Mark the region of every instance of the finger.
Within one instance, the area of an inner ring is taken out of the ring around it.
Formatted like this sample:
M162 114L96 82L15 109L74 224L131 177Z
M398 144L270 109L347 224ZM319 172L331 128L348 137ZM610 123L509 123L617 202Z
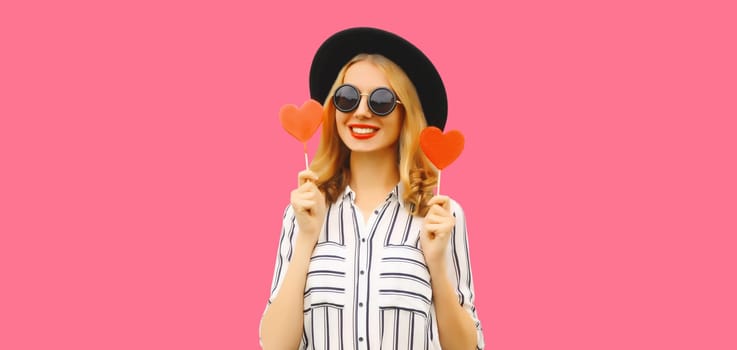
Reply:
M320 193L321 191L320 192L318 185L313 181L317 181L316 180L312 180L305 183L305 184L310 191L316 193Z
M435 195L428 201L428 205L432 205L437 204L442 206L444 202L445 202L449 200L449 197L444 195Z
M435 206L433 211L429 211L425 218L426 221L430 217L432 217L432 222L445 222L455 224L455 218L452 213L448 211L441 207Z
M445 217L451 217L451 212L442 207L436 204L429 208L427 215L435 215Z
M299 190L294 194L293 198L296 199L308 199L313 200L317 198L319 198L316 192L309 190Z
M441 237L439 238L445 237L449 235L451 229L452 228L445 224L429 224L424 228L428 231L427 232L431 233L436 237Z
M293 190L290 196L291 199L298 198L298 199L303 198L307 198L312 193L308 188L300 186L296 189Z
M318 176L312 171L308 169L307 170L303 170L298 173L298 186L300 186L305 183L309 181L315 182L318 180Z
M428 205L438 205L447 210L450 211L451 207L450 208L450 203L451 201L449 197L444 195L435 195L437 196L433 196L428 202Z
M298 201L311 200L313 199L311 195L307 193L299 192L300 193L296 193L292 198L293 203L294 202Z
M302 193L297 189L296 189L292 191L290 195L290 202L295 209L297 209L295 205L295 202L301 199L304 199L301 197L303 197Z
M315 203L324 202L324 197L323 197L318 193L306 192L308 193L299 193L295 195L292 199L295 200L307 200L312 201Z
M431 213L440 214L445 214L449 213L442 205L438 204L433 204L430 209L433 212Z
M428 213L428 214L425 218L425 222L429 224L434 224L441 223L445 221L447 221L447 217L433 213Z
M424 230L427 236L428 237L432 239L436 238L438 234L437 227L438 229L437 224L430 224L425 226Z
M309 211L313 208L314 208L316 204L314 200L304 199L297 199L292 202L292 206L294 207L296 211Z
M429 223L425 224L425 228L429 230L438 231L436 230L442 229L442 231L444 231L448 232L452 229L453 225L452 225L448 222L438 222L436 223Z
M298 191L299 193L308 194L313 196L316 198L320 198L324 200L324 194L315 183L310 180L308 180L308 181L304 183L299 187L298 186Z
M319 189L315 183L310 180L305 180L305 182L303 183L297 188L300 193L315 193L319 192Z

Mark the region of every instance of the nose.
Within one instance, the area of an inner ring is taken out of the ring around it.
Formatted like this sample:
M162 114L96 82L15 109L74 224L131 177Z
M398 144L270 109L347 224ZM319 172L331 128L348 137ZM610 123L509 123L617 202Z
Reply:
M360 98L359 103L355 111L354 112L354 116L355 116L359 118L368 118L372 117L372 113L368 106L368 96L364 95L360 95Z

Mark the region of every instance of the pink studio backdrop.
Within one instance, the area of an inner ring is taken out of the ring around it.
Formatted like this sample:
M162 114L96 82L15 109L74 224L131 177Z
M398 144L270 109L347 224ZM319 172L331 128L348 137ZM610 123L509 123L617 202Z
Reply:
M450 102L448 129L460 129L467 137L466 151L443 175L442 191L458 200L466 210L479 311L489 349L737 349L737 244L737 186L735 9L729 1L513 1L482 4L455 2L434 8L426 3L374 2L296 3L231 1L73 1L5 1L0 10L0 349L257 349L258 323L268 295L282 213L303 163L300 144L281 130L276 113L284 103L302 103L308 96L307 74L314 50L331 33L349 26L372 25L395 31L417 44L434 60L447 85Z

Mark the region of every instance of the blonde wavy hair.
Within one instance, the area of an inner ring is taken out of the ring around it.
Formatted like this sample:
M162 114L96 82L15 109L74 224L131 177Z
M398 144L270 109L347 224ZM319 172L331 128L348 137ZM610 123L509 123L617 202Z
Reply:
M419 147L419 135L427 125L418 95L414 86L402 69L384 56L376 54L359 54L346 64L339 73L324 103L322 136L314 159L309 168L319 176L318 186L324 192L328 203L334 203L344 191L350 180L349 158L350 151L337 134L335 108L331 100L336 89L343 84L346 72L355 62L365 61L371 63L384 72L392 89L402 103L399 110L403 115L398 145L400 182L403 187L404 198L399 199L410 205L410 210L413 215L425 216L429 208L426 203L433 195L432 191L437 181L437 172Z

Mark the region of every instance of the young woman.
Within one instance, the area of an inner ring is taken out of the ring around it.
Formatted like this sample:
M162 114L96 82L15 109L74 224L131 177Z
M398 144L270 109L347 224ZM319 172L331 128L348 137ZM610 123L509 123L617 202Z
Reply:
M322 140L310 169L298 173L298 186L291 194L291 201L285 212L271 294L261 324L260 334L263 349L483 349L483 337L475 306L465 220L461 207L447 196L432 196L438 174L419 149L419 134L428 124L443 128L447 113L446 95L442 81L433 65L419 49L394 34L374 28L352 28L333 35L320 47L313 61L310 76L311 96L318 101L325 101Z

